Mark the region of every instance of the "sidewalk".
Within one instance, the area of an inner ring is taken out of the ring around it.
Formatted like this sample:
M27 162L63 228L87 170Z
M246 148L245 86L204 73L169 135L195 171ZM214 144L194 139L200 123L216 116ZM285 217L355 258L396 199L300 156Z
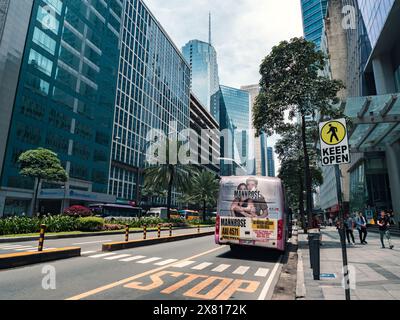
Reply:
M352 300L400 300L400 239L396 237L392 237L392 241L395 246L394 250L382 249L380 244L379 235L373 233L369 233L367 240L369 244L365 246L359 244L358 236L358 232L355 230L356 246L348 246L348 254L349 268L351 276L351 296ZM314 281L310 264L307 236L300 229L298 239L299 250L296 297L300 300L345 300L345 292L342 286L342 255L339 235L336 228L328 228L322 230L323 236L323 245L321 248L321 274L334 274L336 278L321 278L321 281Z

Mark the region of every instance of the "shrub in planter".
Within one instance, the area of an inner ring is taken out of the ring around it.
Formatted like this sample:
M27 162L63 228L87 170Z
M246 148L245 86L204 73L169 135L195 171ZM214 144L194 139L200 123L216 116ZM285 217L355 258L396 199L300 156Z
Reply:
M0 235L21 234L38 232L40 228L40 220L36 218L22 217L11 217L9 218L0 219Z
M83 206L77 205L73 206L72 206L64 210L64 214L68 216L75 217L89 217L93 215L92 211L88 208Z
M83 218L78 218L77 221L78 225L78 229L81 231L85 231L90 232L95 231L99 231L103 230L104 223L104 219L96 217L87 217Z
M78 224L76 219L72 217L68 216L65 216L59 215L57 216L51 216L45 217L41 219L40 224L45 224L46 226L46 231L49 232L65 232L76 231L78 227Z

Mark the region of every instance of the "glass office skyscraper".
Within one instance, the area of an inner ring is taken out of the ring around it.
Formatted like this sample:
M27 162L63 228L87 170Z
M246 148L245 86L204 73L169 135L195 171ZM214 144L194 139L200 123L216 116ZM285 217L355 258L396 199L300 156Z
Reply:
M268 176L271 177L275 177L275 166L274 151L272 147L268 147L267 150L267 154L268 172Z
M114 0L106 2L94 0L86 1L36 0L33 4L13 112L8 137L0 185L9 193L19 190L31 190L33 186L32 179L20 177L16 161L21 152L41 146L55 151L59 156L70 178L67 189L76 195L81 192L83 197L89 200L101 200L101 194L107 193L110 152L119 51L119 36L121 9L120 1ZM21 201L26 196L23 192L5 200L5 214L12 214L14 209L24 207ZM39 198L55 195L42 190L57 187L44 183ZM48 210L57 210L49 204ZM67 198L66 190L61 191Z
M385 24L387 18L396 0L378 0L380 1L372 0L358 0L359 7L361 11L366 27L367 31L372 47L375 47L378 39Z
M144 167L145 153L149 145L146 144L146 136L151 129L160 129L167 135L174 131L179 131L190 127L190 69L184 58L155 18L141 0L130 0L125 2L125 8L123 18L122 41L121 56L118 75L118 83L112 153L112 163L110 177L109 193L114 195L123 200L136 200L136 184L137 170ZM176 122L176 127L171 126Z
M193 92L204 106L206 107L207 111L210 111L210 99L219 89L219 80L218 71L217 54L213 46L209 43L197 40L191 40L182 48L182 52L185 58L189 63L191 68L191 88Z
M58 213L62 207L75 204L114 203L118 200L136 201L136 174L139 168L144 166L144 156L147 134L151 128L160 129L167 134L190 127L189 116L190 68L179 50L141 0L20 0L7 2L7 6L1 7L0 79L8 79L0 84L0 109L2 114L0 132L8 140L0 142L1 183L0 188L0 215L28 213L33 193L33 181L20 176L16 161L23 151L43 147L56 151L69 177L66 187L55 184L43 183L39 195L40 208L46 212Z
M246 169L250 169L253 174L253 167L254 159L249 159L249 141L250 125L249 113L250 97L247 91L237 89L221 85L219 90L212 98L212 108L211 113L219 122L221 131L224 130L231 135L229 138L223 137L221 140L221 153L223 158L229 158L235 160L236 165L241 165ZM234 174L234 165L223 159L221 163L221 175L225 176Z
M303 19L303 23L304 35L306 40L314 42L317 46L319 49L321 44L321 40L324 24L324 20L326 13L328 0L301 0L301 6Z

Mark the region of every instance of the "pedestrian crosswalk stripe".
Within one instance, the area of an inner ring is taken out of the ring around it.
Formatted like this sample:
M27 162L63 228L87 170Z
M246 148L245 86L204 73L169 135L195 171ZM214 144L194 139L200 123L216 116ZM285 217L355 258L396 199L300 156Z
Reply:
M134 256L129 258L118 260L121 262L129 262L142 259L147 257L145 256Z
M178 268L183 268L195 263L197 261L185 261L187 260L183 261L172 266Z
M155 257L153 258L146 259L144 260L136 262L140 264L145 264L157 261L162 259L163 258Z
M94 253L97 251L84 251L86 252L82 252L81 255L85 255Z
M214 272L222 272L229 268L231 266L226 264L222 264L212 270Z
M103 253L101 254L94 255L92 256L88 256L91 258L102 258L110 256L115 255L115 253Z
M132 256L129 254L122 254L120 255L108 257L105 258L105 260L116 260Z
M178 259L169 259L159 262L155 263L155 265L160 266L168 265L168 264L178 261Z
M213 264L214 263L203 262L205 263L202 263L198 265L191 268L191 269L200 271L205 269Z
M255 274L256 277L263 277L267 276L268 272L269 274L269 269L263 268L259 268Z
M251 268L246 266L245 266L242 266L238 267L234 272L233 270L233 274L242 275L243 275Z

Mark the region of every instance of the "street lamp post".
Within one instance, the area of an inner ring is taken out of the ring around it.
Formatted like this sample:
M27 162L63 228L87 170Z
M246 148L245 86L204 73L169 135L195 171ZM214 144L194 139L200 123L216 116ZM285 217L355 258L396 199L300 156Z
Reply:
M139 157L139 161L137 169L136 182L136 198L137 206L141 207L141 196L140 183L142 176L141 172L142 174L143 169L141 168L141 164L145 162L141 160L143 160L142 157L144 156L145 152L145 150L149 145L153 141L147 141L142 147L140 150Z

